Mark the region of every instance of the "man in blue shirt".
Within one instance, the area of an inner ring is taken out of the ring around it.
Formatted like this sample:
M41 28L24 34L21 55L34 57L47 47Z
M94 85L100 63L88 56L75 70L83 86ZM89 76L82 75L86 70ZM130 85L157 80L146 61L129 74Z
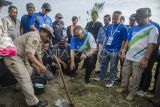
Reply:
M71 55L70 53L71 59L71 64L70 66L71 70L76 69L78 69L78 62L79 64L80 60L83 60L87 62L86 64L85 77L84 79L86 84L90 83L90 77L91 73L94 68L95 53L97 50L97 46L94 38L92 34L88 32L84 32L81 26L75 26L74 30L73 31L74 36L72 36L71 41Z
M26 7L28 14L27 15L23 15L21 19L21 27L20 25L21 29L21 34L22 34L26 33L30 31L30 21L35 11L35 7L33 3L29 3L25 5L27 6Z
M98 34L96 42L97 42L98 48L98 58L99 56L100 57L100 53L102 50L104 46L104 43L106 39L105 36L106 38L107 29L110 24L109 24L111 20L111 16L109 15L105 15L103 19L104 19L104 26L100 28ZM97 72L100 72L100 66L99 64ZM99 62L100 62L100 58L99 58Z
M30 28L32 31L39 30L40 30L40 28L43 24L50 25L48 26L52 27L52 20L48 15L48 14L51 10L51 5L48 3L44 3L42 6L42 12L37 13L34 15L33 16L31 19L30 24Z
M112 87L114 83L117 69L118 58L118 54L121 49L121 48L125 42L126 41L128 32L127 31L127 27L122 23L120 21L122 14L120 11L116 11L113 13L112 20L112 24L108 26L106 38L107 38L106 41L105 47L103 53L104 54L101 54L102 59L101 62L101 71L99 75L99 80L104 80L105 73L106 73L109 62L110 62L111 65L110 66L111 68L110 69L109 80L107 84L106 85L107 88Z

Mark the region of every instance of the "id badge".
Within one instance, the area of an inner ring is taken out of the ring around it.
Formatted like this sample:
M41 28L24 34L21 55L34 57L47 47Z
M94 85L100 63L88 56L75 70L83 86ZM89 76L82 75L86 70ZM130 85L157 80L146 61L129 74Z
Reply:
M107 45L111 45L114 37L113 36L109 36L107 43Z

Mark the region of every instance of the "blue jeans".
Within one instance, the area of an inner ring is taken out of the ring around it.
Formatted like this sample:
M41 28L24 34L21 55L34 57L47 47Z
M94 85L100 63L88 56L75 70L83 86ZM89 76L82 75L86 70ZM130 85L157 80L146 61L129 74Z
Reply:
M106 50L102 50L102 53L100 55L100 63L101 69L99 70L101 70L99 75L99 79L102 80L104 80L106 72L107 72L107 70L109 62L110 62L110 70L109 79L109 83L114 83L116 75L117 68L118 58L118 52L112 51L113 52L109 52Z

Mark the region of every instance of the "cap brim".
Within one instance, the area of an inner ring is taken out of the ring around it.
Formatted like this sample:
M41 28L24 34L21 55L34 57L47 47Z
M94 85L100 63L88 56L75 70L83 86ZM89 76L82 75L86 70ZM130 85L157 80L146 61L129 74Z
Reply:
M8 1L4 1L6 0L0 2L3 6L7 6L12 4L12 2Z

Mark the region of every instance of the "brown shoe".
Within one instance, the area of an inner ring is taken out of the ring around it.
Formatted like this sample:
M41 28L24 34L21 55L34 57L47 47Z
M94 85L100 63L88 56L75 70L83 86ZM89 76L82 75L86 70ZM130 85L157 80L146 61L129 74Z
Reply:
M134 99L134 95L130 93L129 93L127 97L126 98L127 101L133 101Z
M123 93L128 91L128 88L126 87L122 87L116 90L118 93Z

